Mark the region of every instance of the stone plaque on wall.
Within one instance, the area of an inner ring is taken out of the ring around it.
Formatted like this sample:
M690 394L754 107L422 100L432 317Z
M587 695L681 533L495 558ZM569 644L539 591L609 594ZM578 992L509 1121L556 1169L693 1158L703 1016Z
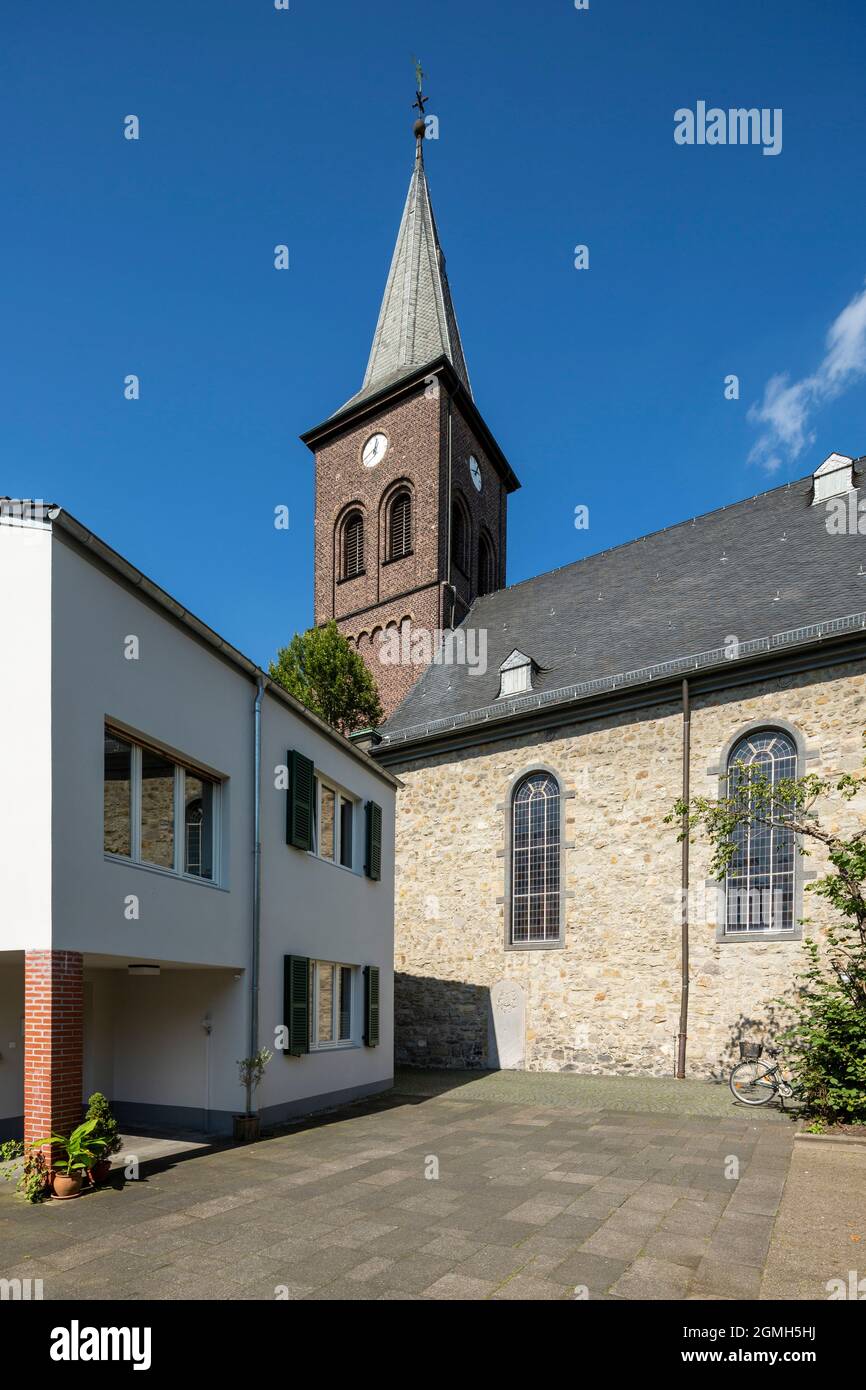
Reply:
M489 1066L493 1068L523 1070L525 1065L525 994L522 986L510 980L502 980L493 985L490 992L489 1038L488 1047Z

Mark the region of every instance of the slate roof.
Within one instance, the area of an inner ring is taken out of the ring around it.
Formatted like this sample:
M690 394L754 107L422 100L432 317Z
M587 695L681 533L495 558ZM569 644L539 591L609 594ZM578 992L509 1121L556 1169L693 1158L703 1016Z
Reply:
M420 141L362 388L335 413L339 415L386 387L444 356L448 358L471 397L470 382L428 187Z
M811 476L586 558L476 600L462 627L487 630L487 673L474 676L467 665L432 665L383 728L386 743L422 733L435 720L437 733L453 722L523 711L540 692L546 702L571 697L566 688L592 681L607 689L612 678L628 672L635 683L643 669L713 651L724 665L724 644L732 635L742 644L763 639L815 624L861 615L853 630L866 625L866 536L829 534L826 503L811 504L814 482ZM500 665L516 647L538 664L531 697L498 702ZM855 463L854 485L862 486L866 473L866 456ZM812 642L818 635L807 632L795 640Z

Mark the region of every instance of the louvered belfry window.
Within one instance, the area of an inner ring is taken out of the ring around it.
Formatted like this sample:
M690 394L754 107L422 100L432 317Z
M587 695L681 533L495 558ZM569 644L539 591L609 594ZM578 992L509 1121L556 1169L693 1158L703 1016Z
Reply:
M726 911L726 934L734 935L772 931L788 931L794 928L794 892L796 845L793 832L752 821L736 827L733 837L736 848L730 863L725 883ZM743 737L731 751L728 761L728 795L749 800L749 777L756 773L764 777L772 788L777 786L780 779L797 777L797 753L791 737L777 730L767 729Z
M511 941L514 945L554 941L560 937L560 790L554 775L540 771L526 776L515 789L512 798Z
M495 558L492 544L488 536L482 534L479 549L479 571L478 584L479 594L483 595L491 593L496 589Z
M468 574L468 527L466 517L461 504L455 499L452 505L451 527L452 547L452 558L454 563L464 574Z
M343 540L343 577L347 579L355 577L364 572L364 532L363 519L360 512L354 512L349 515L344 525Z
M389 538L389 559L396 560L410 554L412 550L412 506L411 497L408 491L402 491L396 496L391 504L390 511Z

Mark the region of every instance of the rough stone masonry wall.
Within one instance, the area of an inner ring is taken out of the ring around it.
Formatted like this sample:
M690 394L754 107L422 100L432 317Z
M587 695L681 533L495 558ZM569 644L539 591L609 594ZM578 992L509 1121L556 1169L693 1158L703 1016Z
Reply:
M416 1065L481 1066L487 1064L488 989L501 979L518 980L526 991L527 1069L664 1075L672 1073L679 1010L680 848L675 829L662 823L681 788L681 710L670 705L619 717L610 717L394 768L405 784L398 801L395 988L397 1061ZM698 838L691 852L691 984L689 1074L707 1076L729 1066L739 1037L774 1029L773 999L789 991L803 951L799 942L715 941L715 891L706 889L710 848ZM783 719L797 728L806 744L809 771L830 775L861 766L866 715L866 661L698 698L693 705L691 753L692 793L718 794L717 766L726 741L750 721ZM553 768L574 797L566 802L566 925L565 948L540 951L504 950L504 816L501 808L514 777L541 764ZM835 800L825 808L829 823L842 829L862 824L866 802L860 794L851 804ZM806 891L804 909L818 931L832 916L829 907ZM826 860L815 852L804 867L821 873Z

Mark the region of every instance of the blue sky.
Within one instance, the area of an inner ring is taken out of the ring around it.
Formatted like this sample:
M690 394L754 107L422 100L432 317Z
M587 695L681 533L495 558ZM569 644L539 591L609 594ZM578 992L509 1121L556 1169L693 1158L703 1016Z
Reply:
M312 457L297 438L359 389L412 164L413 53L421 55L440 139L426 142L426 165L477 402L523 483L508 511L510 583L810 472L829 451L866 454L866 179L864 173L866 14L861 0L701 0L594 0L580 13L571 0L428 0L292 0L286 13L267 0L153 0L144 5L43 3L5 8L2 92L4 219L1 493L55 499L244 651L261 661L312 619ZM677 146L673 112L697 104L782 109L783 149L775 158L752 146ZM134 112L142 124L138 142L123 139L123 118ZM275 244L290 246L291 270L273 269ZM141 399L124 400L126 374L140 375ZM290 507L290 531L273 530L273 509ZM590 247L589 270L574 270L575 245ZM574 529L575 505L590 507L590 529ZM725 400L724 378L739 376L740 400Z

